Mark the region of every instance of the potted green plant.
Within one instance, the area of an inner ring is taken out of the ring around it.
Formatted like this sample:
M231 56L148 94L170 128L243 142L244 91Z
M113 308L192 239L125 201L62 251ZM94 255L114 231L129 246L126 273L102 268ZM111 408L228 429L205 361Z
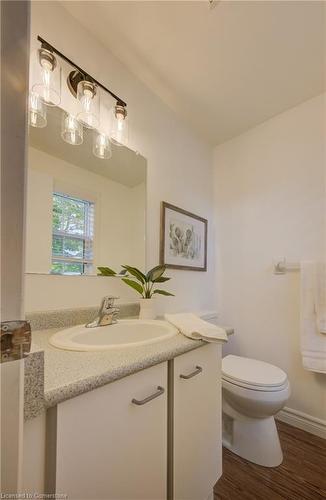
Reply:
M171 279L169 277L163 276L167 268L163 265L156 266L150 270L145 274L137 268L132 266L123 265L122 270L118 273L108 267L98 267L99 275L106 276L120 276L123 282L132 288L141 295L140 304L140 319L152 319L156 318L153 300L154 295L157 294L167 296L175 296L171 293L163 289L156 288L157 284L163 283Z

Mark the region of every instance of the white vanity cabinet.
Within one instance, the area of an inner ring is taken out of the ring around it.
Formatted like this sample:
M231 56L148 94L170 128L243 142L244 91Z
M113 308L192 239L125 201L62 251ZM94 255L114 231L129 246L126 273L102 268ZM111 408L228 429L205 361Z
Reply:
M63 402L48 411L47 422L47 454L46 493L67 494L70 500L91 500L95 499L118 500L207 500L212 493L214 485L222 473L221 398L221 344L207 344L177 357Z
M189 352L174 359L173 364L173 387L171 391L173 395L173 419L170 425L173 425L173 439L171 443L173 450L173 457L170 464L169 474L171 478L169 496L177 500L206 500L212 493L214 485L222 473L221 398L221 344L208 344L203 347Z
M132 375L59 404L56 411L56 466L55 489L56 493L66 493L69 499L141 500L166 499L167 473L167 363L165 362ZM146 398L154 394L159 395L146 403ZM140 404L132 403L133 398Z

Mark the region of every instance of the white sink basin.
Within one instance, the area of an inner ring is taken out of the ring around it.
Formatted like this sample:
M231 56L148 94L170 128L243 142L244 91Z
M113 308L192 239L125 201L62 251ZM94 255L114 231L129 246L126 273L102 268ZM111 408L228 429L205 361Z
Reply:
M49 340L50 344L58 348L66 350L83 351L98 351L129 347L134 347L142 345L149 344L165 340L178 334L178 330L172 325L164 321L152 320L119 320L116 324L91 328L87 328L83 325L78 325L61 331L54 334Z

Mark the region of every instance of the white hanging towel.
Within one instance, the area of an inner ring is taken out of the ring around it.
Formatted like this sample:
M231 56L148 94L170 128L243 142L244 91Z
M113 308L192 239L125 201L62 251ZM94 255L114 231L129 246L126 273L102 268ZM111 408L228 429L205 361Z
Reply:
M315 272L315 281L314 294L315 308L317 323L317 328L320 333L326 334L326 263L316 263Z
M315 372L326 373L326 334L325 330L326 312L326 264L309 261L301 262L301 350L304 368Z
M180 313L176 314L165 314L165 318L168 322L172 324L184 335L189 338L196 340L203 340L207 342L227 341L228 339L226 331L224 328L214 325L203 320L194 314L190 313Z

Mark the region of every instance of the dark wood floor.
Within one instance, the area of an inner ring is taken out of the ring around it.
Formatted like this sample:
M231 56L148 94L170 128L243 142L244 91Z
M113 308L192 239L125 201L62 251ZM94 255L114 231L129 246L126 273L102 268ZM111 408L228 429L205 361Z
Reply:
M278 421L277 425L284 455L283 463L278 468L267 468L250 463L227 450L223 448L223 475L214 488L214 500L326 500L326 440L320 438Z

